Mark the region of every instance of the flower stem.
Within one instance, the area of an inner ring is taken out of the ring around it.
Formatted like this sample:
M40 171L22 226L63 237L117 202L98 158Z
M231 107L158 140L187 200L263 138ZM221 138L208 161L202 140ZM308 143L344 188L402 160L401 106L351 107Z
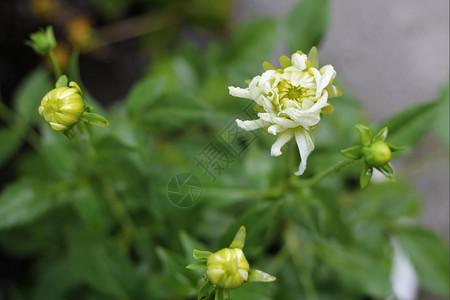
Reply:
M286 243L286 247L288 252L292 258L296 270L300 281L305 291L306 297L307 300L317 300L318 298L314 282L305 265L302 257L300 256L302 252L301 249L303 247L300 243L295 233L293 224L289 224L285 231L284 236Z
M48 52L48 55L53 67L56 79L57 81L62 74L59 65L53 52L54 51L50 49Z
M347 167L352 165L357 161L355 160L347 159L341 161L327 169L319 173L313 177L312 178L300 181L295 176L291 177L291 183L295 186L299 188L303 188L312 186L316 184L328 176L334 173L338 172Z

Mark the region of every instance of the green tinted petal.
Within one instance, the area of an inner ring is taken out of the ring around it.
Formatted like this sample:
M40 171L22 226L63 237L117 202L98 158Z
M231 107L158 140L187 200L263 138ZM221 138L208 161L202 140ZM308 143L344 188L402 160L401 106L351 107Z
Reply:
M308 54L308 59L311 65L311 67L313 67L317 69L319 68L319 64L318 51L316 47L315 46L311 48Z
M285 56L281 56L279 59L280 65L282 69L284 69L291 66L292 64L292 63L289 57Z
M337 87L333 85L331 85L327 87L326 90L328 93L328 97L331 98L342 96L343 92Z
M266 62L263 62L262 66L265 71L270 70L274 70L276 69L270 62L264 61Z

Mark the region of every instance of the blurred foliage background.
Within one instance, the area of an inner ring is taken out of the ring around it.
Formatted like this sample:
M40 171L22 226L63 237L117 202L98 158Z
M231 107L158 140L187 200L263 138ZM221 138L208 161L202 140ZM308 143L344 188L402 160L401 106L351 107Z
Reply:
M357 185L362 163L327 178L315 186L300 188L289 181L312 177L342 159L338 151L356 143L358 139L354 124L368 122L364 108L340 82L345 96L332 100L336 113L323 118L315 134L316 146L304 177L291 179L299 157L293 144L281 158L270 157L269 149L274 139L261 133L241 133L233 128L234 118L248 119L255 114L247 101L235 99L228 95L228 85L244 86L244 81L262 72L261 63L272 58L280 44L290 53L297 50L307 51L320 42L328 27L330 8L327 0L302 0L286 15L276 18L257 18L235 27L230 20L232 1L182 0L165 1L151 0L78 1L50 0L13 0L0 2L1 46L0 162L1 166L0 223L0 299L194 299L202 281L201 274L184 268L192 261L193 248L215 251L227 245L240 225L245 225L248 231L245 253L251 265L279 278L272 284L248 284L232 292L232 299L387 299L392 296L393 239L411 260L424 289L443 297L449 295L448 244L416 222L421 200L415 191L404 179L409 167L395 172L396 182L374 182L362 192ZM71 141L53 130L38 117L37 108L42 98L54 85L49 61L40 58L23 43L31 33L48 24L54 25L58 46L56 54L65 74L81 84L88 102L109 119L112 125L107 129L89 128L95 153L85 153L76 140ZM393 115L378 127L390 126L389 142L411 150L425 134L434 130L448 150L448 85L433 99ZM168 197L168 184L174 176L183 172L193 174L201 182L201 197L194 206L183 208L174 205ZM220 157L207 170L199 162L212 147Z

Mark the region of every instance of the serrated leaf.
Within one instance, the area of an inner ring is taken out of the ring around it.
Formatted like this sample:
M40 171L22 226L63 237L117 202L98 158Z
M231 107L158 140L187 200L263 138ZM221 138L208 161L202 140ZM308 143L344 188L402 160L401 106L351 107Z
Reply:
M328 26L330 18L330 9L328 0L302 0L290 10L288 14L282 19L282 33L290 52L293 53L299 50L306 52L310 50L313 46L317 46L320 42Z
M16 89L13 99L13 107L18 114L25 123L33 123L39 119L38 108L42 99L48 91L49 92L52 88L53 84L52 84L47 72L44 68L37 68L29 74L25 78Z
M408 227L406 228L398 228L395 232L398 240L404 251L408 256L415 268L420 280L424 287L433 292L438 293L444 296L448 296L450 292L449 289L449 252L448 243L432 232L419 227Z

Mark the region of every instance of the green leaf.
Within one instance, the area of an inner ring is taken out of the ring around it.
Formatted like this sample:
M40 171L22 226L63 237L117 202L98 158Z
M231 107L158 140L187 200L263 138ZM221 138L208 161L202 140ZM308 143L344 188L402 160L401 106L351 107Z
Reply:
M319 44L328 26L330 18L330 9L328 0L302 0L295 6L288 13L282 20L282 34L287 44L288 49L292 54L298 50L306 52L311 48Z
M448 297L450 292L449 289L449 252L448 243L432 232L419 227L405 227L396 229L396 236L402 248L408 256L413 264L423 286L431 291Z
M177 294L181 295L185 297L191 297L197 293L196 285L193 283L197 274L185 268L186 263L184 259L179 255L163 248L159 246L156 250L158 256L162 263L164 267L164 271L167 282Z
M21 179L6 187L0 197L0 230L29 223L51 210L65 203L69 200L67 193L68 188L67 184L60 182L56 183L38 180Z
M408 108L396 114L383 123L382 127L388 127L390 133L388 138L388 142L402 147L412 147L433 127L436 116L436 110L437 106L435 101L418 104Z
M21 140L22 142L21 136L16 132L8 128L0 128L0 166L12 156L21 145Z
M450 112L449 103L449 83L447 83L442 90L437 100L438 102L438 108L436 114L436 118L435 122L434 127L437 133L437 136L449 147L449 110Z
M156 77L157 78L149 76L136 83L131 91L128 95L126 99L127 108L130 113L135 114L142 112L155 102L163 93L165 89L166 80L164 78Z
M25 123L35 123L39 119L38 108L42 99L48 91L49 92L52 88L53 84L52 84L47 72L44 68L37 68L29 74L27 76L18 86L13 97L13 107Z
M335 272L335 277L347 290L356 291L378 298L385 298L390 295L391 291L390 276L390 268L389 264L384 264L380 262L378 257L373 257L363 252L359 249L349 248L344 248L337 245L323 245L317 250L323 261L323 263L330 267Z
M214 295L214 285L207 279L205 283L199 290L198 297L197 299L200 300L212 300Z

